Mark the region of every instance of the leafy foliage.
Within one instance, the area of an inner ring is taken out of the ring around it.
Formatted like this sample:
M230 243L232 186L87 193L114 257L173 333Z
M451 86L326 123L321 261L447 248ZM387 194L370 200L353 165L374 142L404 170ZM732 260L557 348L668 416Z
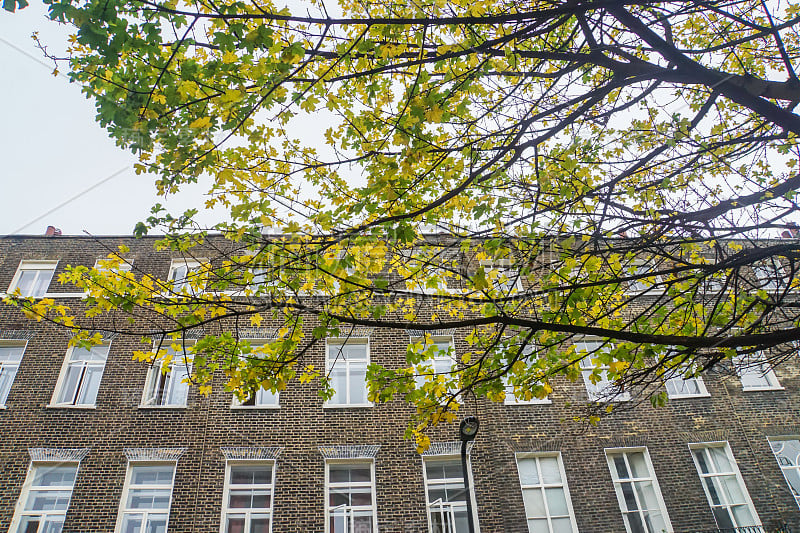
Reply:
M279 336L255 354L235 335L212 336L196 346L195 379L203 385L219 367L229 373L228 387L245 395L261 386L278 391L299 372L301 381L327 378L313 366L297 371L308 349L321 339L360 325L426 331L467 327L470 349L451 372L415 381L413 366L429 357L425 342L408 352L407 368L370 367L371 397L381 400L402 396L420 407L415 433L452 415L459 394L472 393L498 400L511 391L522 399L547 396L553 376L581 377L578 360L588 358L620 387L647 389L677 367L692 376L741 351L769 349L776 359L786 354L785 344L800 337L792 307L798 247L796 240L771 241L796 213L798 149L798 4L749 0L593 2L431 0L411 3L340 0L336 7L317 1L280 8L270 1L48 0L51 17L77 27L70 51L71 76L97 104L98 120L120 144L139 154L138 172L154 176L160 193L170 194L206 175L213 178L205 208L224 206L231 216L211 229L194 225L195 209L176 217L157 207L135 233L166 229L162 245L191 256L198 245L218 252L192 286L180 292L145 273L73 269L61 280L87 289L88 317L123 311L136 319L124 332L138 335L179 335L197 325L244 320L276 327ZM45 301L25 303L27 311L79 329L87 324ZM577 352L569 340L584 334L613 340L613 348L592 354ZM207 237L209 229L223 234L226 245Z

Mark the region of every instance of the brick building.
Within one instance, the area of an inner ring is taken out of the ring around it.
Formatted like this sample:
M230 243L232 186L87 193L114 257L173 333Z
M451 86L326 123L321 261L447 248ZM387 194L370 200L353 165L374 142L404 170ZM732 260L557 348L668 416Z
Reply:
M367 360L404 364L406 347L415 333L377 329L351 330L348 340L330 339L310 355L321 369L335 351L347 364L336 368L337 396L324 403L313 384L294 383L278 396L264 392L240 405L218 385L208 398L181 384L180 364L164 375L130 359L133 350L142 349L137 339L107 335L104 344L90 351L69 348L66 331L24 319L14 308L0 307L0 532L281 532L381 532L467 531L457 429L447 425L432 432L432 447L421 456L403 435L411 409L400 401L371 406L360 384ZM599 392L580 383L558 382L547 401L495 403L480 400L471 411L481 419L481 429L469 452L478 526L481 532L556 532L735 531L800 531L800 359L795 357L772 372L744 372L739 375L712 374L701 380L672 379L666 386L672 399L666 407L639 406L618 412L591 429L575 423L570 404ZM128 244L136 268L164 278L182 266L168 251L154 252L150 239L57 237L0 238L0 290L19 288L33 295L50 294L79 309L80 297L54 280L67 264L90 266L120 244ZM459 352L467 347L459 331L439 331L434 340ZM252 328L253 341L270 335L268 328Z

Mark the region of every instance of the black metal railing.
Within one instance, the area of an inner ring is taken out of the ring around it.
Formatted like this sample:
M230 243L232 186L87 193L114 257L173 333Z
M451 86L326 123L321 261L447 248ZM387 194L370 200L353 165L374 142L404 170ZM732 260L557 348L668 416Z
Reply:
M690 533L792 533L789 527L785 525L780 526L773 526L769 527L759 526L748 526L732 528L721 528L693 531Z

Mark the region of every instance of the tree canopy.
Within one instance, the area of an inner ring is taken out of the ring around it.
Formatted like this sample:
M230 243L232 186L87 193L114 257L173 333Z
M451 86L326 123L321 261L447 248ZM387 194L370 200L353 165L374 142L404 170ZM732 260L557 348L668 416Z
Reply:
M411 344L404 368L370 367L372 398L403 397L421 407L417 429L451 416L459 393L492 398L546 396L553 376L579 377L581 359L625 389L643 388L656 404L664 399L647 387L676 372L692 376L743 353L765 352L777 363L800 337L796 306L798 239L776 239L797 220L799 101L800 6L796 3L748 0L468 1L464 0L293 2L286 6L266 0L46 0L52 18L76 26L67 57L72 77L97 104L97 119L120 144L140 155L137 172L151 176L165 196L205 176L211 179L205 207L224 207L230 216L211 229L195 224L196 210L171 215L158 206L136 232L166 231L162 245L209 261L194 272L191 283L177 285L142 272L114 269L125 253L112 254L107 269L74 268L61 280L87 289L86 311L76 313L48 300L8 300L90 336L105 314L125 313L136 319L118 329L134 335L180 337L187 329L225 320L276 327L278 338L255 351L232 330L203 338L195 347L194 378L203 390L213 372L225 367L230 387L245 396L261 386L280 390L292 378L321 380L323 395L331 395L326 372L303 361L310 345L355 325L420 331L423 341ZM435 355L425 331L464 328L471 348L452 371L414 380L415 368ZM609 341L590 354L571 342L586 335ZM209 233L221 233L229 245L217 246ZM152 361L156 354L145 347L139 357Z

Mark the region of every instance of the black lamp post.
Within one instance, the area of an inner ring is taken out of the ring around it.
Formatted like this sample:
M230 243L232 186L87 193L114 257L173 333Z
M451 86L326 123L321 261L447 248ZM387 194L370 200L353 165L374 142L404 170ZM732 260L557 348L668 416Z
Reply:
M472 499L469 481L467 461L467 449L468 443L476 437L479 427L479 421L477 417L473 416L468 416L461 421L459 429L460 439L462 443L461 450L462 473L464 482L467 509L469 533L475 533L472 506Z

